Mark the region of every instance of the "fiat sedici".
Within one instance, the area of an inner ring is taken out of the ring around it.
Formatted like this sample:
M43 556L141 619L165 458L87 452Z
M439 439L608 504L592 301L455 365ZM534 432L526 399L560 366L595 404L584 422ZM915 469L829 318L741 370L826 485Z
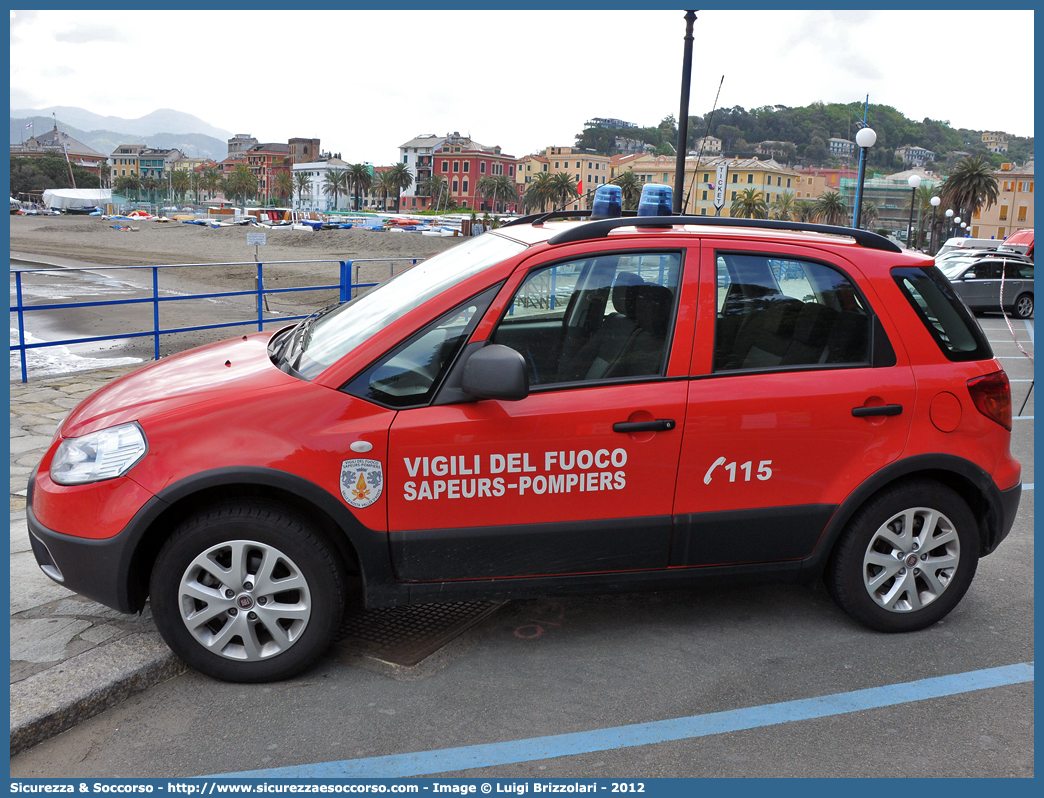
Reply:
M847 614L877 631L900 632L924 628L950 613L971 585L979 558L992 552L1011 529L1021 494L1020 464L1010 456L1011 401L1008 380L976 322L929 257L904 252L872 232L797 223L670 216L669 200L647 191L637 216L620 217L618 195L600 189L591 218L567 221L551 213L522 218L424 261L360 297L276 332L257 333L165 358L112 382L71 411L31 479L28 517L33 548L43 572L71 589L125 613L140 611L148 598L163 639L190 665L221 680L256 681L286 678L313 662L328 646L349 603L365 607L687 586L704 579L821 580Z

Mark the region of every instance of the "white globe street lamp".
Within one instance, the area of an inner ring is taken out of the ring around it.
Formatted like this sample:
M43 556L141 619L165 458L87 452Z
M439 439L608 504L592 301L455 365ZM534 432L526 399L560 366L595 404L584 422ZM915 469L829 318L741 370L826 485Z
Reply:
M854 228L859 229L861 225L863 182L864 184L867 150L875 144L877 136L875 131L867 126L859 130L856 135L856 142L860 149L860 159L856 193L855 197Z

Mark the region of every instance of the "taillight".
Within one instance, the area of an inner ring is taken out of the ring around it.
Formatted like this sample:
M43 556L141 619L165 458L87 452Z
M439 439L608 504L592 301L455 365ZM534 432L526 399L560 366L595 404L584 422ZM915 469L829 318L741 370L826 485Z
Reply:
M1011 431L1012 427L1012 411L1010 387L1008 378L1004 370L969 380L968 385L969 392L976 407L982 414Z

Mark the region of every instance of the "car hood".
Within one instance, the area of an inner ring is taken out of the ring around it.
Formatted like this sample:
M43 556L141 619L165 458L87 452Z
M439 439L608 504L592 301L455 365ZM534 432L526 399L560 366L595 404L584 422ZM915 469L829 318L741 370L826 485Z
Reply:
M197 348L155 362L119 378L90 396L73 409L59 429L63 437L75 437L118 424L145 419L229 395L242 396L283 386L299 381L277 369L268 356L267 345L272 333L264 332Z

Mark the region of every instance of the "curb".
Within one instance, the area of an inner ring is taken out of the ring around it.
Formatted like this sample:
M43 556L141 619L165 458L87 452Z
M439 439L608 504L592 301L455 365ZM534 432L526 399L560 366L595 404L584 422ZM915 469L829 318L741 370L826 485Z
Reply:
M90 650L70 659L58 666L11 685L10 706L11 725L10 752L12 756L50 738L144 690L175 677L187 669L184 663L171 652L157 632L130 635L106 646Z

